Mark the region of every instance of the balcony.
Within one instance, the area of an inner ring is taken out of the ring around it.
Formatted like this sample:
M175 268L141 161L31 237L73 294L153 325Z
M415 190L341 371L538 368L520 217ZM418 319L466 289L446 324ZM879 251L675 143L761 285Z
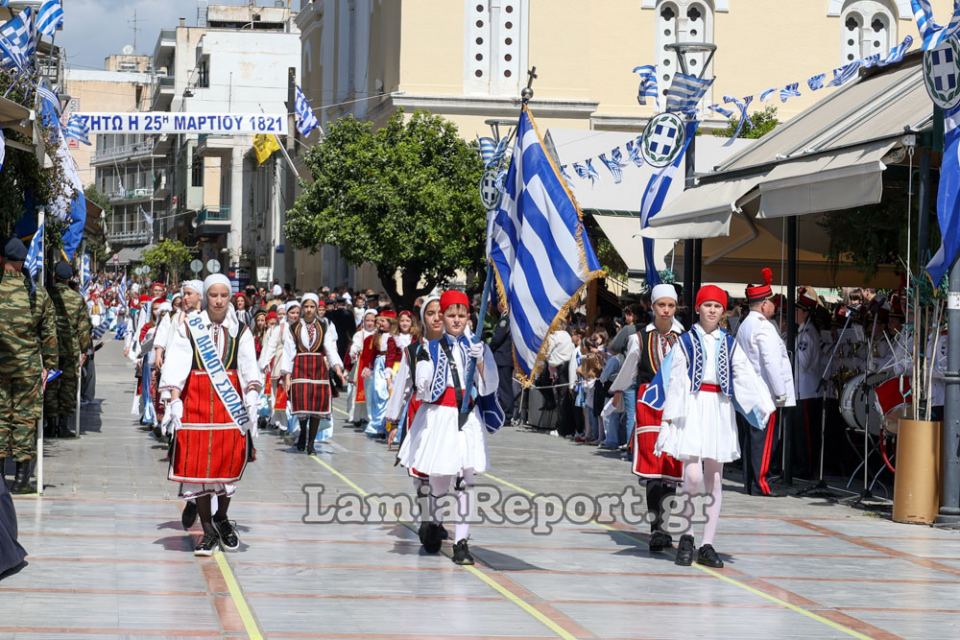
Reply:
M145 157L149 157L154 154L155 145L154 141L150 140L110 148L98 149L94 155L92 161L94 165L101 163L110 162L110 163L141 159Z
M120 245L126 245L145 244L149 242L151 238L151 230L147 229L110 232L107 235L107 239L111 244Z
M168 75L166 76L158 76L152 100L152 110L157 111L167 111L172 103L175 92L175 78Z
M222 205L217 208L204 208L197 212L195 220L195 226L197 234L202 236L221 235L225 235L230 231L231 221L231 206Z

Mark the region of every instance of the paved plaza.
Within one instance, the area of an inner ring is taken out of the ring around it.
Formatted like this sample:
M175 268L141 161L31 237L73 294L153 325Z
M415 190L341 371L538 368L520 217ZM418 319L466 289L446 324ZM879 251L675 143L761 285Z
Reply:
M550 535L534 535L529 524L482 524L471 528L471 546L478 565L458 568L447 557L423 555L414 530L403 524L305 523L305 485L322 485L324 506L340 496L412 492L411 482L382 445L337 422L335 440L314 457L295 452L272 431L257 440L259 458L248 469L231 510L243 539L240 551L199 560L191 553L200 525L189 536L181 529L175 485L165 480L164 448L136 426L131 416L132 370L121 360L119 344L110 341L97 358L99 406L85 410L83 439L48 444L45 496L16 497L21 541L30 553L26 568L0 582L0 638L401 638L845 638L960 638L960 533L892 523L882 517L816 499L748 497L730 482L716 546L727 564L723 570L674 566L671 555L652 556L645 545L647 528L615 523L557 523ZM563 440L508 428L488 441L493 468L481 481L507 495L619 493L636 485L625 462Z

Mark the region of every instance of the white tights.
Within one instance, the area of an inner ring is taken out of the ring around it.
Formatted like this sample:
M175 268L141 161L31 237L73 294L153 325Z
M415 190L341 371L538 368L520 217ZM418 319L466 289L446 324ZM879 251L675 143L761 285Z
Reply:
M682 514L688 528L681 533L692 535L692 518L694 514L694 506L690 499L699 496L707 496L708 505L705 510L706 520L704 527L702 544L713 544L719 520L722 501L722 476L723 464L714 460L706 458L702 460L698 458L693 460L683 461L683 481L677 496L685 499Z
M458 542L467 538L469 533L469 525L466 520L470 513L470 501L472 497L472 488L474 484L474 469L463 469L461 476L462 480L457 483L458 477L452 475L430 476L431 511L434 522L439 522L436 505L436 501L450 493L451 489L455 490L458 506L455 527L454 542Z

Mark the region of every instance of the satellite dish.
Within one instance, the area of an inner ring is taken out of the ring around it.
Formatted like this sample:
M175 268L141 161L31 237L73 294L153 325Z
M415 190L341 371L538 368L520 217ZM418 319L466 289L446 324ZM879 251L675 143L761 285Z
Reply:
M133 54L135 50L133 46L128 44L128 45L123 46L122 50L122 54L125 55L131 55Z

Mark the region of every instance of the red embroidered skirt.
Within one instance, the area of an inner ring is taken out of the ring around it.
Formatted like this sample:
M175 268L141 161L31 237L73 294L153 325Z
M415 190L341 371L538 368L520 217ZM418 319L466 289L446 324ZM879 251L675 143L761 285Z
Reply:
M247 448L246 435L234 424L205 372L193 369L189 375L181 396L184 407L182 425L175 433L168 479L176 482L199 483L230 483L241 479L247 460ZM236 371L228 371L228 377L239 392L239 383Z
M634 456L633 473L643 478L670 480L679 482L682 478L682 463L667 454L657 457L654 453L654 449L660 430L662 411L654 409L638 400L636 404L636 425L634 433L633 450ZM637 390L638 399L642 397L647 385L642 383Z
M291 378L290 400L293 414L301 416L312 416L329 417L331 412L331 391L328 368L325 356L319 353L300 353L295 356Z

